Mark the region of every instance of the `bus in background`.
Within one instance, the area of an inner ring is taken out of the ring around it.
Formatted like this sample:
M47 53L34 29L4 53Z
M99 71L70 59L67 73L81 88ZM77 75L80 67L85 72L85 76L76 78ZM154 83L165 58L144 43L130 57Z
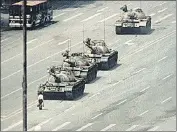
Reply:
M52 7L48 1L46 0L27 0L26 13L26 20L27 18L26 24L27 28L31 28L31 29L39 25L41 25L45 24L49 22L53 19L53 12ZM9 9L9 27L23 27L23 1L21 1L16 3L15 3L10 6Z

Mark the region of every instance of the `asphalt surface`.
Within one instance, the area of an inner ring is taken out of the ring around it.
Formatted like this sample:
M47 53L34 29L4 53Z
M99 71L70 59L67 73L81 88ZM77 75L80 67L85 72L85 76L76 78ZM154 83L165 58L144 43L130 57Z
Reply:
M28 124L28 130L34 130L35 126L40 125L42 131L72 130L83 131L117 131L137 131L141 130L146 131L160 131L176 131L176 5L175 1L140 1L95 1L91 2L80 3L75 2L73 7L71 5L59 10L55 8L54 13L54 22L44 27L40 27L32 31L28 31ZM71 52L83 51L85 49L82 44L83 38L83 27L84 29L84 38L90 37L92 39L104 39L104 18L105 20L105 40L108 46L113 49L118 50L119 54L119 58L118 65L111 70L107 71L99 71L97 79L90 84L86 84L85 95L73 101L65 101L61 100L55 101L45 101L45 105L44 110L39 111L37 107L37 86L46 80L47 74L47 67L54 65L60 65L63 59L61 55L68 47L67 39L71 39ZM21 87L22 77L22 30L11 30L2 32L1 43L1 128L3 131L22 130L22 91ZM152 32L146 35L134 34L120 35L116 35L114 24L121 11L118 9L125 4L130 8L142 7L146 15L152 15Z

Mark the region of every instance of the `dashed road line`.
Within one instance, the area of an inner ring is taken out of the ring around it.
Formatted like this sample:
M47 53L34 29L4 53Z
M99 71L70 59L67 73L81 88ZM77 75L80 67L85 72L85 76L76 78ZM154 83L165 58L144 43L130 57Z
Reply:
M95 119L104 113L101 113L97 115L90 119Z
M144 46L143 46L139 49L135 51L134 52L127 55L119 59L121 59L122 60L135 54L140 53L138 52L142 51L147 48L165 39L175 34L176 34L176 30L171 31L170 33L165 35L161 37L146 43L145 44Z
M162 21L163 20L164 20L173 15L174 14L169 14L167 15L162 18L159 18L161 19L154 22L157 23L158 23Z
M69 41L71 39L68 39L62 42L58 43L58 45L61 45Z
M147 113L149 110L147 110L142 113L137 116L141 116Z
M173 98L171 97L170 97L166 99L161 102L161 104L165 104L164 103L169 101Z
M134 125L132 126L125 131L130 131L134 129L140 125Z
M153 13L148 16L152 16L151 17L157 14Z
M158 13L164 12L164 11L168 9L166 8L163 9L158 11Z
M62 13L60 14L52 17L55 18L61 16L67 13Z
M19 88L14 91L12 91L12 92L1 97L1 99L3 99L8 96L20 90L22 90L22 88ZM49 75L46 75L28 84L28 86L29 86L34 83L48 76Z
M118 15L118 13L117 13L115 14L114 14L102 20L98 21L99 22L103 22L108 20Z
M48 59L56 55L57 55L62 52L66 50L68 48L66 48L64 49L49 56L43 59L42 59L39 61L27 66L27 68L29 68L35 65ZM23 69L19 70L1 79L2 82L3 80L8 78L22 71L22 70ZM76 46L80 44L82 42L80 42L76 44L71 46L71 48Z
M2 42L8 40L10 38L6 38L3 40L0 41Z
M171 74L169 75L168 75L161 80L164 80L170 77L171 76L173 75Z
M132 45L135 44L131 42L134 40L128 40L128 41L124 43L127 45Z
M159 127L160 126L156 126L152 128L147 131L156 131Z
M99 131L106 131L111 128L115 126L117 124L110 124L110 125Z
M76 130L77 131L81 131L88 127L92 125L94 123L88 123L88 124Z
M69 11L67 12L72 11L76 11L78 9L77 8L73 9L66 9L62 11Z
M61 125L52 130L52 131L56 131L70 124L72 122L66 122Z
M42 122L39 124L29 129L28 131L33 131L36 126L41 126L47 123L51 120L53 119L51 118L47 119L46 121Z
M91 96L88 98L92 98L100 94L99 91L98 93Z
M80 13L76 15L62 21L66 22L75 18L79 16L83 15L83 13Z
M104 9L108 9L108 7L103 8L96 11L99 12L106 10Z
M171 23L176 23L176 21L172 21Z
M150 88L150 86L149 86L145 88L140 91L141 92L143 92Z
M34 42L32 41L37 41L37 39L32 39L34 40L30 40L30 41L26 43L28 44Z
M117 104L118 105L120 105L126 102L128 100L126 99Z
M162 2L164 3L159 4L160 6L166 3L167 2Z
M22 119L21 121L18 122L12 125L7 128L2 130L3 131L8 131L17 126L23 123Z
M146 69L147 68L143 68L133 73L134 74L136 74Z
M158 60L158 62L159 62L167 58L167 56L164 57Z
M67 112L75 107L75 105L73 105L73 106L65 110L64 112Z
M35 47L28 50L27 49L27 54L29 51L33 51L32 50L37 48L43 45L52 41L54 40L52 39L48 41L39 45L38 45ZM16 55L0 63L2 64L9 61L10 60L11 60L18 56L22 55L22 53L20 53Z
M94 15L89 17L88 18L81 21L81 22L85 22L89 20L94 18L95 17L99 15L101 15L101 13L98 13Z

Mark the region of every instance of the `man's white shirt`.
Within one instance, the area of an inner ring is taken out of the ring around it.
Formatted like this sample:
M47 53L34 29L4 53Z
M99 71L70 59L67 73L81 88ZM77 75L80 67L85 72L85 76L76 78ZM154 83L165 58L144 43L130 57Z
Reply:
M43 95L41 93L38 97L38 100L41 99L43 100Z

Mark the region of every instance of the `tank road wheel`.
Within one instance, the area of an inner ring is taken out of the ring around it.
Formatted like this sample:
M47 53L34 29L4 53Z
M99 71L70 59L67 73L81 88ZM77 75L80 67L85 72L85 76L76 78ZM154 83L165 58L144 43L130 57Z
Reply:
M73 100L74 99L73 94L73 92L71 91L67 91L66 93L65 91L66 98L70 100Z
M121 34L122 28L118 26L116 26L116 30L115 28L116 32L116 34Z

